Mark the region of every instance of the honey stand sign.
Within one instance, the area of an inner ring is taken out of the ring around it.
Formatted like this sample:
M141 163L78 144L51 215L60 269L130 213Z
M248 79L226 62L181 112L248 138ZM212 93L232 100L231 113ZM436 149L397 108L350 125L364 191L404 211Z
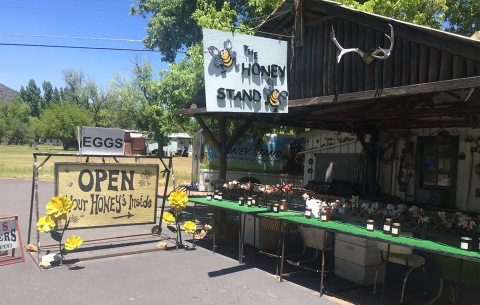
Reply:
M55 163L55 190L57 195L66 195L73 203L73 207L69 215L70 221L69 228L105 227L109 226L143 224L153 224L156 220L156 203L159 169L157 164L105 164L83 163Z

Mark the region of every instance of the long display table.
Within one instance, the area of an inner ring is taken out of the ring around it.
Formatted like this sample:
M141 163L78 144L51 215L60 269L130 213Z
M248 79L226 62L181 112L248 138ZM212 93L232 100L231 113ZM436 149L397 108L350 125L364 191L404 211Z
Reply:
M402 236L396 237L383 233L381 230L367 231L365 227L336 221L332 221L323 222L316 218L307 219L302 212L296 211L291 211L275 213L268 211L263 207L255 207L239 206L237 202L225 200L220 201L216 200L210 200L202 197L200 198L190 198L191 202L217 207L241 213L252 214L258 217L267 217L294 224L299 224L317 228L332 232L337 232L384 242L396 245L405 246L424 251L453 257L464 260L480 263L480 252L464 250L457 247L438 242L420 238L407 236Z
M455 258L465 261L480 263L480 252L461 249L458 247L435 241L408 236L402 236L396 237L391 235L385 234L380 230L368 231L365 227L333 220L323 222L316 218L305 218L304 213L297 211L289 211L276 213L269 211L263 207L257 207L239 206L237 202L225 200L210 200L203 197L199 198L190 198L191 202L220 208L241 213L241 215L250 214L260 217L266 217L276 219L288 223L307 226L316 228L331 232L336 232L388 243L388 252L391 244L395 245L404 246L423 251ZM239 229L239 263L242 263L243 252L244 220ZM323 279L324 273L322 268L320 293L322 294L323 288ZM284 256L282 252L281 264L283 265ZM389 254L387 251L387 260ZM383 299L383 290L382 292L382 301Z
M201 204L223 209L235 212L240 213L239 238L239 244L238 248L239 252L239 263L242 264L243 262L243 253L245 230L245 214L255 214L264 212L268 211L263 207L257 207L239 206L237 202L230 201L226 200L208 200L204 197L190 197L190 202L197 204ZM213 241L213 252L215 252L215 233L216 229L214 226L213 232L214 236Z

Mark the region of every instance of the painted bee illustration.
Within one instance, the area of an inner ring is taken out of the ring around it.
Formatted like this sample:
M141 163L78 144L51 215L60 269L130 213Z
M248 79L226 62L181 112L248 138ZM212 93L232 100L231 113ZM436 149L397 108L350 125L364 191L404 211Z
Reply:
M268 87L263 88L263 91L267 99L267 101L271 106L276 107L278 107L282 102L282 104L286 102L288 97L288 92L284 91L280 91L274 88L273 84L273 80L269 77L267 80Z
M224 47L225 48L220 51L214 46L209 46L208 50L214 61L215 66L220 67L221 67L221 72L222 74L226 72L225 68L227 68L235 65L236 63L236 52L232 50L232 44L230 40L226 40L224 43Z

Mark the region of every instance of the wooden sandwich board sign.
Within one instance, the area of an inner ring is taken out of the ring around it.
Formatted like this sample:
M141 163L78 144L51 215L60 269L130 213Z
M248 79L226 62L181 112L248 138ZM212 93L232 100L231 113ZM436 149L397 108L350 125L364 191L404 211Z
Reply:
M55 163L55 195L64 195L73 201L73 207L69 215L69 229L79 228L106 227L123 225L152 224L156 222L158 174L159 170L158 164L137 164L73 163Z
M18 216L8 216L6 217L0 217L0 266L24 261L24 255L18 221Z

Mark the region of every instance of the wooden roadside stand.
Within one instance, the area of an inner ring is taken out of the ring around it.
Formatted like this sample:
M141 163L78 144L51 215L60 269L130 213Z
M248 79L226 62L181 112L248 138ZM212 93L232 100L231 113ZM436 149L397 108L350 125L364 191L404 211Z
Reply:
M273 12L259 28L256 35L288 41L288 114L281 114L237 112L233 113L207 112L204 93L199 93L182 109L177 110L178 114L194 117L199 123L209 143L220 151L220 178L226 178L226 155L228 150L249 126L253 121L274 126L290 126L355 133L364 146L370 168L368 191L372 193L376 188L375 174L376 169L375 154L379 131L390 129L449 128L478 127L480 123L479 87L480 83L480 42L469 38L377 15L357 11L332 2L317 0L286 0ZM245 122L230 140L226 138L226 120L236 120ZM391 36L389 24L393 27L393 49L388 57L382 58L371 58L371 54L380 48L389 48L392 41L387 36ZM343 48L358 48L366 53L363 59L358 53L346 53L338 58L339 50L332 40L332 29L336 39ZM207 118L216 120L219 131L217 135L204 123ZM363 140L368 133L372 142L367 144Z
M480 213L480 40L466 37L348 8L335 2L318 0L286 0L259 26L256 36L288 41L288 113L224 112L207 111L208 101L201 92L177 113L197 119L207 139L220 153L220 179L226 179L226 155L232 144L254 122L270 125L308 128L310 133L305 153L305 162L304 182L319 178L321 174L314 174L315 169L330 144L329 156L341 157L354 153L360 157L358 178L361 188L360 196L377 200L379 192L389 198L395 197L436 211ZM227 120L236 120L245 122L232 139L227 142L225 125ZM454 257L460 262L457 291L458 298L462 277L465 257ZM204 122L208 119L217 120L219 134L215 135ZM439 146L447 149L440 157ZM478 258L473 258L469 263L478 264ZM436 165L433 177L430 167ZM333 139L336 143L330 143L324 139Z

